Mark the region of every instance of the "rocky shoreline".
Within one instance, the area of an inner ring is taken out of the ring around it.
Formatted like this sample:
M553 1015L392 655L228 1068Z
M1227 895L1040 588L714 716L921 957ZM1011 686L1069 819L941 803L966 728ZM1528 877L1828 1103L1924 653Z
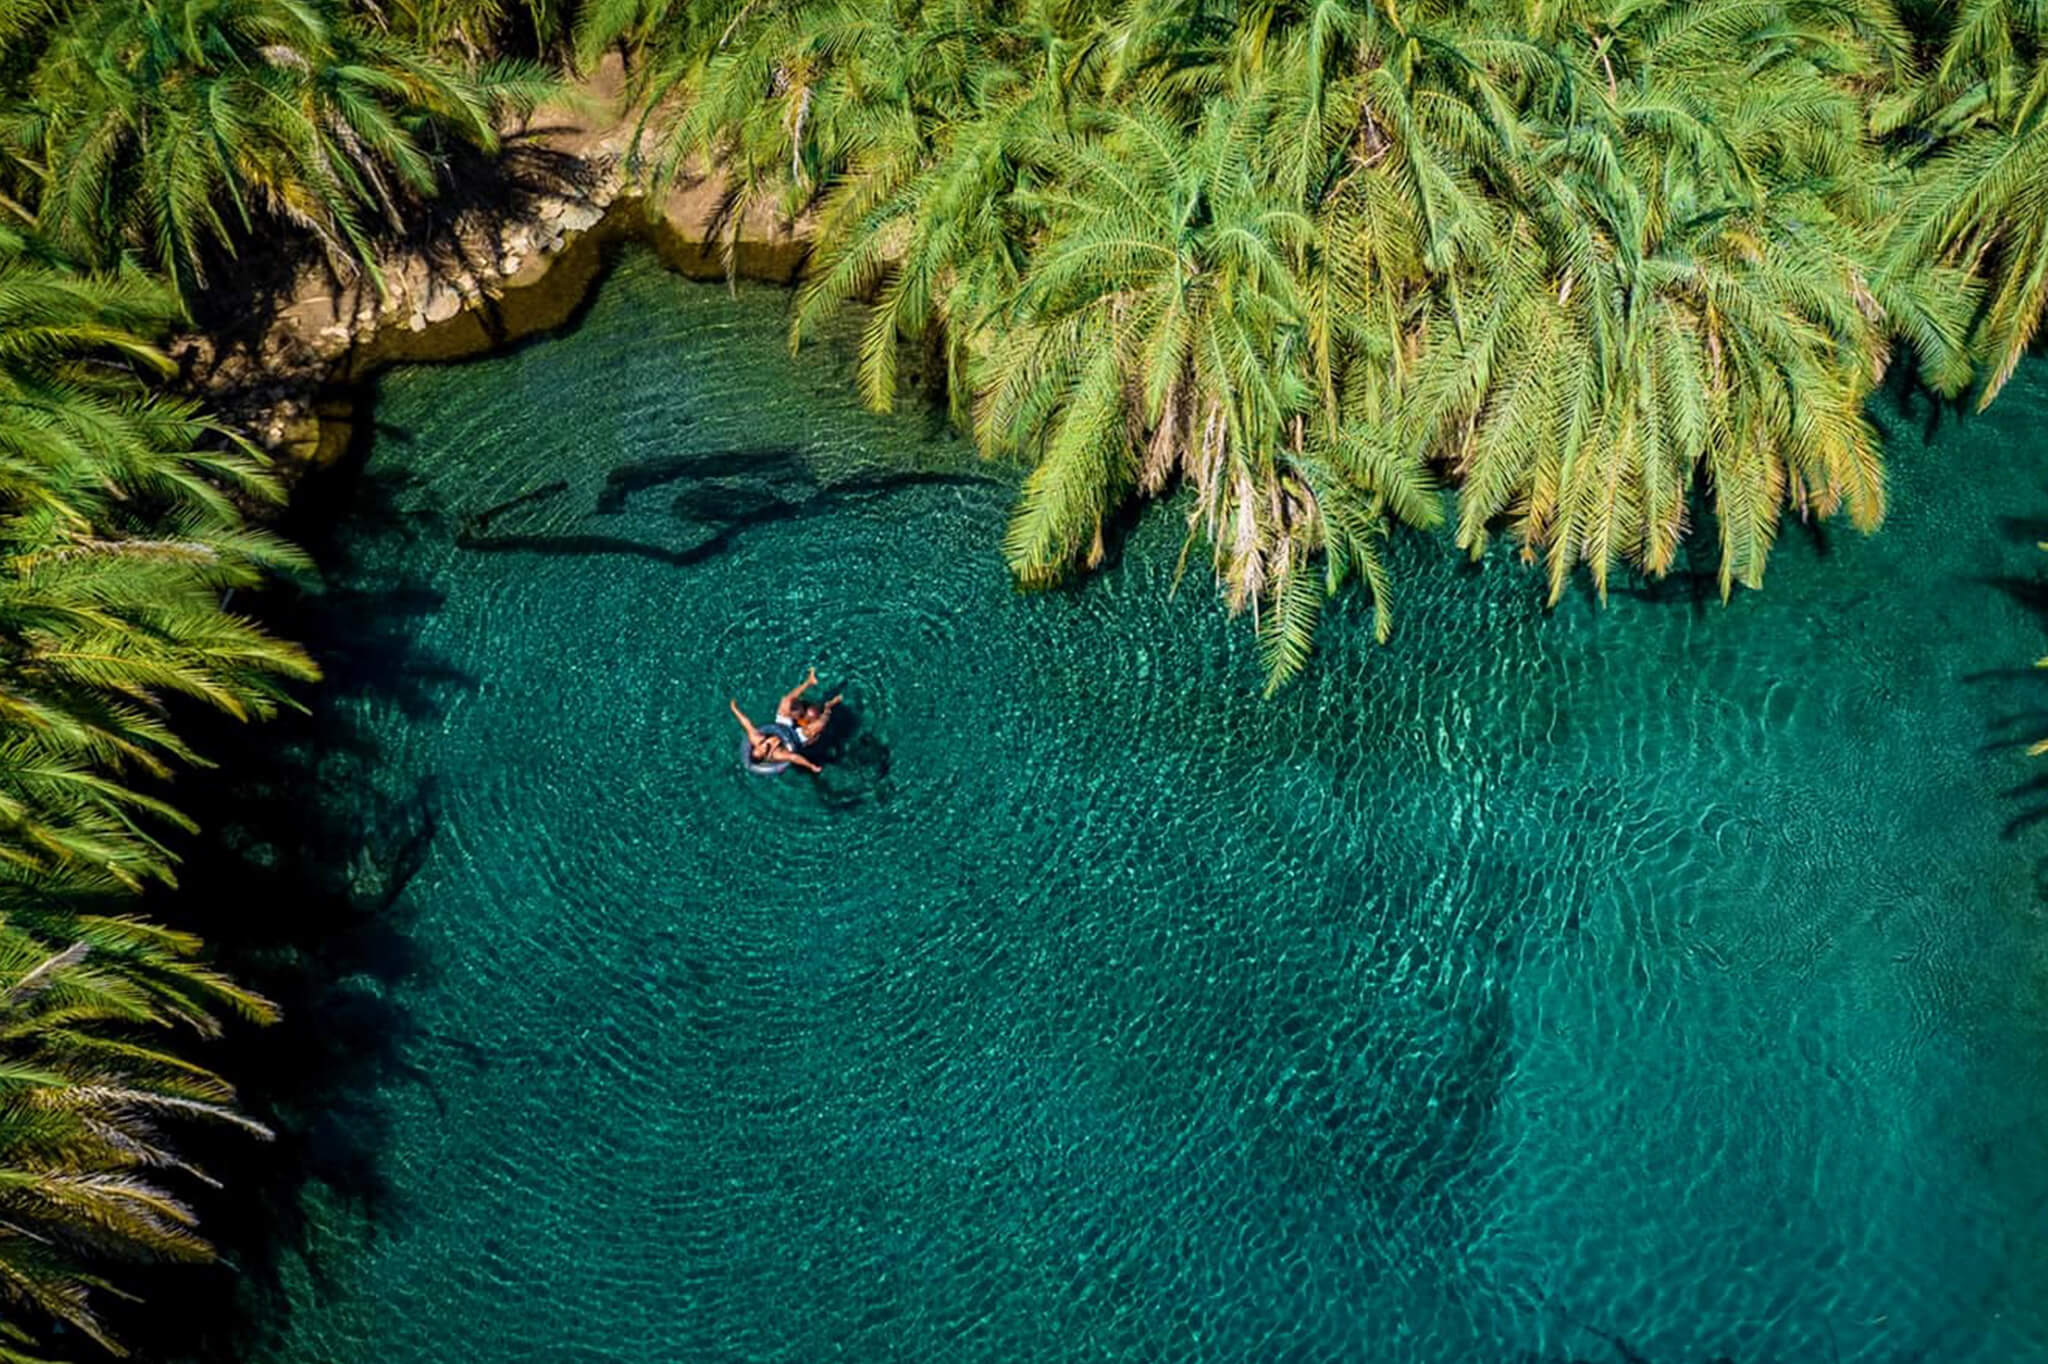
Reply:
M790 283L801 265L809 226L757 210L723 224L724 183L714 173L699 177L652 202L629 165L639 112L628 98L624 66L615 54L575 87L570 97L505 130L505 153L494 167L504 182L419 243L393 247L379 263L379 278L339 278L324 262L307 265L231 337L213 331L184 334L168 347L188 387L215 414L277 457L285 471L338 458L352 441L361 382L393 363L458 359L484 354L565 323L584 300L600 271L606 246L626 239L646 242L679 272L705 280L735 277ZM735 226L729 270L724 237Z

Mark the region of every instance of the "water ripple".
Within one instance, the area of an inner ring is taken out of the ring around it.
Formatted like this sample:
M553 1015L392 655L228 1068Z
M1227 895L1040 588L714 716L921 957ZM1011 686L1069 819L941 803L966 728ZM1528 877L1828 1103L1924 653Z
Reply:
M1505 554L1473 570L1413 538L1396 545L1401 634L1379 651L1358 602L1335 604L1313 674L1266 703L1249 630L1221 621L1199 567L1172 581L1182 527L1170 509L1140 522L1115 570L1056 593L1018 594L995 554L1010 493L917 412L882 421L852 410L836 351L783 352L779 296L692 292L633 261L574 336L456 371L405 371L386 384L373 476L404 474L405 525L363 529L361 552L442 594L419 642L473 679L432 712L380 717L401 774L439 779L446 824L408 899L435 970L413 997L420 1082L382 1096L405 1213L372 1239L323 1213L331 1284L300 1294L275 1359L1256 1360L1511 1364L2042 1359L2044 1150L2034 886L1994 803L2018 762L1983 745L2000 700L1957 679L2037 653L2033 624L2002 598L1898 591L1984 539L1960 511L1914 521L1928 474L1902 460L1895 526L1820 562L1791 544L1766 596L1702 606L1681 585L1598 612L1576 595L1547 615ZM729 696L761 719L810 664L847 702L819 779L739 770ZM1969 454L1985 478L1949 498L2019 498L2031 473L1994 443Z

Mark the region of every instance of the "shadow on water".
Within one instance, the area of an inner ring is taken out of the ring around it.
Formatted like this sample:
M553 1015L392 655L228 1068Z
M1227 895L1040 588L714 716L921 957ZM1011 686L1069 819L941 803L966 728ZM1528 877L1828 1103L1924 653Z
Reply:
M385 1177L386 1116L375 1092L397 1079L432 1084L402 1059L411 1027L398 990L424 970L410 935L406 887L425 863L436 831L435 794L429 783L398 791L377 784L388 768L368 716L392 707L415 719L437 715L448 693L472 680L418 652L419 622L440 608L440 596L423 583L385 575L345 555L335 530L346 521L354 544L416 533L419 519L401 510L405 480L365 476L355 461L301 491L288 532L313 552L330 586L278 589L262 610L277 631L307 644L327 674L309 709L254 728L198 718L192 726L199 749L220 764L217 779L183 781L174 795L204 830L179 846L181 886L145 906L156 918L204 935L228 972L277 1001L283 1019L271 1028L234 1028L208 1060L237 1083L249 1108L278 1132L274 1144L198 1134L200 1164L226 1176L225 1188L199 1199L204 1226L223 1254L223 1268L166 1270L141 1285L144 1302L127 1334L146 1358L234 1361L280 1334L290 1309L289 1275L322 1281L327 1237L306 1210L312 1190L372 1228L393 1211Z
M1993 752L2016 748L2048 737L2048 671L2028 666L2030 659L2014 658L2011 666L1979 670L1963 675L1965 684L2002 686L2010 695L2029 697L2029 702L1999 715L1993 722L1984 749ZM2010 840L2048 820L2048 772L2031 776L2005 790L2002 794L2017 807L2002 829L2003 838ZM2048 631L2048 577L2013 575L1991 575L1965 579L1969 584L1992 589L2023 609ZM2001 532L2009 539L2035 540L2035 527L2048 528L2048 519L2001 518Z
M2038 545L2048 541L2048 517L2027 517L2001 516L1996 520L2001 536L2009 542Z
M565 481L553 481L461 519L455 540L459 548L480 552L576 556L612 554L645 558L677 567L697 566L728 552L746 532L770 525L833 515L848 507L923 486L984 487L997 481L976 475L926 471L856 475L825 482L812 474L800 448L778 447L688 453L632 462L612 468L588 515L606 517L623 513L633 495L677 483L688 484L675 495L669 512L691 542L679 547L625 537L582 532L554 533L490 532L493 525L510 513L549 505L571 490Z
M546 533L492 530L502 520L522 512L551 508L572 490L565 480L553 480L459 519L456 546L469 551L557 556L626 555L684 568L705 564L734 548L745 534L768 526L836 515L849 507L920 488L1001 486L1000 479L941 471L904 471L821 479L813 473L803 450L795 447L759 447L690 452L628 462L610 469L586 516L613 517L625 512L634 496L680 484L670 503L669 515L690 542L678 548L632 538L575 531ZM825 807L839 811L888 801L892 795L889 746L883 737L864 728L855 704L843 705L812 752L824 768L814 784Z
M1891 412L1909 428L1916 428L1920 444L1933 446L1947 428L1951 432L1974 415L1975 395L1967 390L1946 398L1923 383L1915 365L1892 366L1883 383L1879 403L1888 403Z
M823 768L812 783L826 809L846 812L863 806L886 804L893 798L894 788L890 779L891 753L887 741L864 725L859 710L850 702L844 702L834 711L827 729L806 750Z
M401 1213L385 1175L388 1115L379 1093L398 1083L434 1085L404 1060L415 1027L399 1000L426 968L413 943L405 889L427 860L437 825L432 783L393 790L373 717L395 711L417 723L440 714L450 693L477 683L418 649L419 624L442 606L438 590L383 566L401 557L377 552L399 539L450 534L439 512L418 509L411 475L365 470L366 438L405 439L405 433L366 426L350 459L302 486L283 531L313 553L326 583L279 587L260 609L276 631L309 647L326 675L307 709L252 728L197 714L186 721L197 747L219 765L220 780L186 780L173 795L203 830L179 843L181 885L145 906L154 918L203 935L226 970L279 1004L283 1020L270 1028L234 1028L207 1059L237 1084L248 1107L279 1134L269 1146L199 1131L187 1143L201 1167L230 1173L225 1188L198 1196L203 1224L223 1255L219 1267L157 1270L137 1281L141 1299L121 1332L147 1358L236 1362L284 1334L299 1276L321 1289L341 1231L317 1225L309 1206L335 1207L368 1232ZM455 543L468 549L549 553L636 553L683 565L707 562L755 526L817 515L919 486L981 484L990 480L938 473L874 474L821 483L802 469L799 451L729 451L622 466L606 484L605 500L689 479L673 510L678 522L708 535L682 552L606 536L489 535L494 523L562 497L568 484L552 482L456 522ZM818 746L828 769L815 788L827 808L847 809L890 799L890 747L848 702ZM177 1313L150 1309L168 1299L183 1305Z

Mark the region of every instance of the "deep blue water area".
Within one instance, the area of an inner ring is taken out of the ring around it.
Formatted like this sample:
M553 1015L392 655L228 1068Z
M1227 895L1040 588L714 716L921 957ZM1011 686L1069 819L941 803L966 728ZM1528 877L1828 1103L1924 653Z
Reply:
M2039 720L2048 501L2048 369L2034 364L1981 419L1886 402L1894 514L1877 537L1788 527L1766 591L1719 604L1710 574L1543 611L1539 578L1504 547L1476 566L1430 537L1397 540L1398 634L1380 649L1356 600L1334 609L1309 675L1266 702L1251 629L1220 612L1197 553L1175 591L1184 522L1171 505L1141 517L1109 568L1067 592L1019 594L999 561L1014 474L976 462L933 413L864 414L834 346L788 354L784 293L691 285L628 253L574 331L489 360L385 375L361 486L385 511L346 522L339 591L402 583L405 677L322 697L377 740L382 794L432 793L435 835L395 907L417 966L388 988L404 1054L373 1094L383 1199L307 1190L312 1228L263 1358L297 1364L1173 1360L1500 1364L2024 1364L2048 1357L2048 932L2038 874L2048 793L2019 746ZM825 777L741 772L728 697L762 719L810 663L848 700Z

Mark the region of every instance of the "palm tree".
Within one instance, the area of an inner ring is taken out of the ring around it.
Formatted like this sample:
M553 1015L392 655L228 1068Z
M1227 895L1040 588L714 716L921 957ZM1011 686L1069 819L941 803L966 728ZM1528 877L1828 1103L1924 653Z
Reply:
M130 783L167 777L173 763L197 760L171 728L169 706L180 697L245 717L262 717L283 703L285 683L317 675L305 655L222 608L225 591L256 586L269 571L299 567L304 559L274 537L245 527L237 503L275 498L279 491L257 456L209 427L188 404L151 394L140 375L168 366L139 333L161 324L174 304L164 289L135 275L79 276L47 266L0 258L0 536L8 551L0 563L0 868L52 887L130 886L169 876L168 859L149 831L150 820L178 821L170 805Z
M1759 583L1782 516L1844 513L1867 529L1884 515L1882 460L1861 409L1902 341L1941 392L1967 383L1970 281L1954 264L1930 269L1880 248L1900 227L1901 174L1882 159L1864 110L1910 70L1911 43L1884 0L1667 0L1484 7L1439 0L1396 6L1329 0L1034 5L744 1L690 14L668 46L665 90L691 93L687 114L655 125L647 147L659 174L719 164L736 200L816 213L817 244L791 333L799 341L842 305L867 308L858 379L871 405L895 402L899 347L922 342L944 354L947 391L986 453L1019 456L1032 468L1006 550L1020 578L1040 583L1099 558L1105 521L1124 500L1188 485L1229 605L1258 614L1275 679L1300 666L1320 593L1306 590L1317 562L1326 588L1356 568L1388 600L1374 544L1392 518L1427 525L1437 514L1424 469L1442 466L1461 481L1459 541L1476 554L1504 521L1547 570L1553 602L1582 563L1603 595L1617 563L1661 575L1703 509L1719 535L1721 590Z
M2009 379L2048 315L2048 201L2039 190L2048 180L2048 10L2019 0L1966 0L1953 14L1939 58L1920 86L1888 108L1884 128L1909 130L1914 143L1933 148L1920 162L1915 194L1893 245L1897 270L1912 271L1939 263L1963 266L1984 277L1988 292L1978 330L1978 350L1990 369L1977 407L1987 407Z
M1018 454L1037 465L1010 538L1011 562L1025 582L1048 582L1074 563L1099 558L1103 521L1121 499L1191 478L1231 604L1262 612L1276 678L1299 666L1318 594L1303 590L1310 558L1328 543L1327 579L1363 572L1389 601L1375 546L1390 491L1416 520L1434 517L1418 469L1351 422L1293 422L1306 415L1304 298L1291 276L1315 254L1313 225L1267 166L1273 101L1261 93L1231 103L1202 93L1234 82L1218 47L1206 69L1164 55L1200 23L1169 10L1111 21L1088 7L875 11L824 2L770 10L670 72L696 94L688 114L649 142L658 177L712 161L725 167L741 203L774 197L786 214L818 199L818 243L791 332L798 342L840 305L861 299L870 310L859 353L862 393L877 408L893 404L900 344L926 337L941 345L956 416L982 395L976 429L988 454ZM1112 237L1149 233L1155 252L1121 270ZM1243 422L1199 459L1200 422L1227 420ZM1113 438L1118 422L1154 451L1140 466ZM1143 86L1153 94L1128 110L1108 105L1118 91ZM1132 300L1160 303L1183 288L1188 296L1156 316ZM1229 165L1174 164L1181 153L1228 159ZM1212 130L1189 144L1189 121Z
M716 167L726 180L725 220L735 229L751 207L766 206L792 220L845 174L879 185L900 177L922 160L922 138L945 135L945 111L957 105L960 69L947 67L947 56L964 56L978 70L988 59L980 8L963 4L958 43L922 42L916 2L882 7L855 0L783 0L779 3L731 5L731 20L721 29L719 9L690 10L649 64L645 85L650 117L637 146L656 194L678 179ZM592 16L641 14L643 7L597 6ZM657 3L643 8L650 15L667 11Z
M555 49L562 38L566 12L574 7L547 0L391 0L384 4L362 7L362 17L426 52L444 54L469 65L483 65L501 56L523 51L544 56Z
M0 144L13 167L14 201L57 246L95 265L111 266L124 251L139 251L186 293L205 282L208 246L232 252L264 223L311 233L341 273L369 263L370 214L398 226L401 196L435 191L439 139L455 137L489 150L497 146L494 116L504 106L529 107L553 87L529 66L499 63L472 74L433 61L396 36L320 0L62 0L52 8L23 91L0 110Z
M1699 493L1712 509L1720 542L1720 588L1759 585L1782 512L1825 517L1844 510L1861 529L1874 528L1885 510L1881 458L1862 408L1885 368L1893 333L1912 341L1929 381L1951 392L1968 377L1962 339L1968 292L1952 274L1915 279L1879 269L1883 182L1847 82L1879 66L1887 29L1828 11L1811 20L1794 5L1676 2L1591 25L1560 80L1521 122L1533 153L1509 200L1512 216L1456 313L1447 294L1432 306L1406 421L1424 441L1449 455L1460 478L1460 542L1476 555L1504 514L1530 557L1545 557L1553 602L1582 562L1602 595L1617 561L1659 576L1672 566ZM1725 80L1731 51L1747 63L1742 83Z
M920 80L918 107L881 120L862 138L857 155L835 175L817 213L817 243L791 325L791 346L798 346L839 309L860 302L870 306L859 349L858 375L863 397L875 410L890 410L897 397L897 361L904 342L938 342L947 360L947 389L956 417L966 422L973 387L967 372L975 342L996 312L1008 307L1020 284L1027 256L1026 224L1012 200L1036 169L1031 152L1066 123L1065 39L1034 15L1013 22L913 33L900 51L905 70L940 74Z
M213 1254L170 1180L212 1182L175 1153L176 1130L197 1123L227 1125L264 1139L269 1131L235 1110L233 1090L219 1077L164 1050L151 1035L178 1024L212 1036L223 1011L261 1021L272 1016L266 1001L234 987L195 961L195 941L122 916L72 918L54 935L38 926L35 915L10 911L0 915L0 1304L0 1361L40 1360L44 1321L50 1318L121 1354L99 1313L98 1300L117 1291L104 1275L119 1262L209 1259Z
M691 3L687 0L582 0L570 7L574 16L568 20L571 53L578 68L588 69L606 49L622 45L637 56L657 64L692 44L690 38L707 20L729 25L746 12L728 0L724 3Z
M1424 525L1436 514L1421 462L1388 448L1367 426L1316 413L1308 316L1296 264L1317 245L1315 224L1252 160L1269 107L1255 98L1212 100L1191 133L1153 106L1100 114L1076 136L1046 140L1036 152L1047 184L1015 196L1042 236L1006 321L975 368L977 439L987 453L1020 455L1034 464L1005 545L1012 568L1026 583L1053 581L1077 562L1100 561L1104 521L1125 495L1155 495L1182 481L1194 491L1190 528L1207 538L1228 606L1262 612L1270 682L1276 685L1300 669L1320 594L1355 569L1372 583L1382 613L1390 604L1375 542L1389 510ZM1310 568L1315 553L1329 549L1323 572Z

